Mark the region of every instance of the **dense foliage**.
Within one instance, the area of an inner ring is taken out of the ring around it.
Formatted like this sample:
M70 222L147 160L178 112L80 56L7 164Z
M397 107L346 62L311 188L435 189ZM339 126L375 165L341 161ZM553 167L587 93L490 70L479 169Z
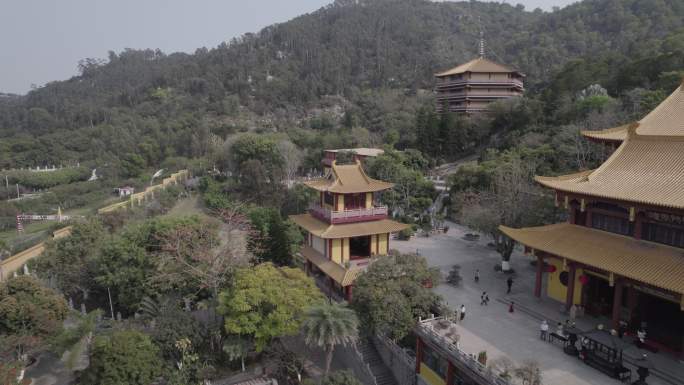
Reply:
M80 383L86 385L118 385L122 384L141 385L149 385L162 374L162 362L159 356L159 351L148 336L136 331L127 330L114 332L109 336L99 336L94 339L90 356L90 364L83 374Z
M61 321L65 318L67 310L66 302L63 297L52 290L44 287L34 278L28 276L20 276L8 280L0 285L0 334L28 334L42 337L46 337L61 327Z
M381 257L372 264L357 280L354 287L354 300L352 304L366 330L386 335L393 339L402 339L413 329L416 319L437 313L441 305L441 297L427 287L439 280L439 272L429 268L425 259L419 256L407 254Z
M246 338L252 341L257 352L262 351L272 339L282 336L296 334L299 330L304 312L308 306L322 302L323 296L315 285L312 279L308 278L300 269L283 267L278 268L269 263L264 263L251 268L239 270L236 274L232 288L221 293L219 299L220 303L219 310L225 319L225 329L229 334Z
M527 85L532 94L550 84L546 108L556 109L579 90L602 80L613 97L633 88L670 89L681 70L681 36L672 33L684 26L684 7L678 0L587 0L550 13L502 3L459 2L433 2L417 0L339 0L317 11L210 48L200 48L193 55L150 50L111 52L107 60L85 59L79 64L80 74L70 80L51 83L22 97L2 98L0 107L0 169L89 160L98 163L104 176L121 177L136 176L144 167L165 166L164 161L173 157L213 157L228 136L243 131L286 132L305 153L305 159L317 159L321 148L366 145L382 141L402 147L412 146L419 140L413 129L415 112L426 98L419 90L432 88L432 73L472 58L476 53L479 30L485 31L489 56L517 67L527 74ZM449 144L458 148L479 137L461 124L441 126L449 134ZM249 160L239 168L253 173L258 171L256 162ZM447 152L437 144L429 156L443 155ZM270 177L275 170L266 165L260 171ZM563 71L563 79L553 78Z

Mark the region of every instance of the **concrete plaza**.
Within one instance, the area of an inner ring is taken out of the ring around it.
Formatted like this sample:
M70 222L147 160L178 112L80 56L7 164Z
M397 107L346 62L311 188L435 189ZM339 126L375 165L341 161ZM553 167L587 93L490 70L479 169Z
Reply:
M464 321L460 324L461 346L464 351L475 354L483 350L487 351L489 361L499 356L505 356L519 364L527 360L537 361L542 369L543 383L547 385L616 384L621 383L586 365L578 359L564 353L560 344L552 344L539 340L539 327L542 319L548 319L552 331L558 321L563 321L568 317L561 312L562 304L548 298L537 299L533 296L535 269L530 263L532 258L516 251L511 260L511 266L515 271L511 295L506 293L508 275L495 271L494 266L500 263L500 255L488 245L488 240L469 241L464 239L466 229L449 222L450 229L448 234L440 234L427 237L415 237L408 241L393 240L389 247L404 253L417 252L426 258L429 265L440 269L445 278L454 264L459 264L462 283L458 288L443 283L433 289L443 296L450 308L455 310L463 304L467 307ZM684 383L684 365L672 357L661 354L654 354L648 357L654 362L656 369L664 372L662 377L650 376L647 383L654 385ZM608 324L606 320L587 317L577 320L578 327L584 331L592 330L600 323ZM488 293L490 301L488 306L480 306L480 296L484 290ZM515 301L515 313L508 313L509 301ZM477 268L480 272L480 279L477 284L473 278ZM636 380L636 374L633 370L632 381ZM624 355L629 355L627 348Z

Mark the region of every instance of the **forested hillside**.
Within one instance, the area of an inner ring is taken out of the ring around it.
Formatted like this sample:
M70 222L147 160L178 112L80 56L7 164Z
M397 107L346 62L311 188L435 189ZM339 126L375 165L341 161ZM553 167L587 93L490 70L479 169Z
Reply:
M678 82L676 70L683 69L681 35L676 35L684 26L684 3L678 0L589 0L549 13L499 3L463 2L432 2L417 0L339 0L322 9L221 44L212 49L200 48L193 54L166 54L154 50L111 52L107 60L85 59L79 64L80 75L66 81L50 83L21 97L0 97L0 169L82 161L94 163L111 175L125 177L126 162L145 167L157 167L173 157L198 158L211 156L232 133L250 131L287 133L293 142L313 153L325 146L395 144L401 148L415 146L416 113L420 106L429 104L433 73L471 58L476 54L479 31L484 30L490 58L518 67L527 74L528 97L554 101L540 108L558 110L586 86L601 81L613 97L635 87L667 89ZM668 63L655 65L648 60L668 54Z

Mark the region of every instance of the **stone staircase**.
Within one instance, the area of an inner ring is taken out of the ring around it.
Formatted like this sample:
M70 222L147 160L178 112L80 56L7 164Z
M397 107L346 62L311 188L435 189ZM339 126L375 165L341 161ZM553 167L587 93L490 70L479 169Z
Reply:
M358 344L358 349L362 356L365 364L367 364L376 380L376 385L398 385L398 384L392 373L382 360L380 355L373 344L368 339L362 339Z

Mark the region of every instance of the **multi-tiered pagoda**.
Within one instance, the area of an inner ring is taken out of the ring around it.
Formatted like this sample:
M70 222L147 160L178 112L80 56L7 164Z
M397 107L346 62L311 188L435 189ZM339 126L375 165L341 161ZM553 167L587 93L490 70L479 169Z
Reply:
M358 159L352 164L342 165L333 160L325 177L304 182L309 187L319 192L319 200L309 209L309 213L291 216L292 220L307 232L305 242L300 251L301 256L306 260L306 273L324 276L331 292L351 301L353 282L367 267L374 256L387 255L389 250L390 234L403 230L409 226L388 219L388 208L378 204L377 194L394 186L390 183L376 180L366 175Z
M645 327L648 344L681 354L684 349L684 84L641 121L618 128L596 132L584 132L593 139L616 143L617 148L598 169L557 177L536 177L538 183L555 190L556 202L568 210L568 222L532 228L515 229L501 226L501 231L527 248L538 259L535 296L542 296L542 275L547 274L547 296L563 302L568 309L573 305L583 305L588 314L610 318L615 329L624 321L632 332Z
M437 80L435 90L437 94L436 99L436 108L439 113L446 111L464 113L487 112L489 104L495 101L521 96L524 91L524 74L506 66L496 63L482 56L469 62L435 75Z

